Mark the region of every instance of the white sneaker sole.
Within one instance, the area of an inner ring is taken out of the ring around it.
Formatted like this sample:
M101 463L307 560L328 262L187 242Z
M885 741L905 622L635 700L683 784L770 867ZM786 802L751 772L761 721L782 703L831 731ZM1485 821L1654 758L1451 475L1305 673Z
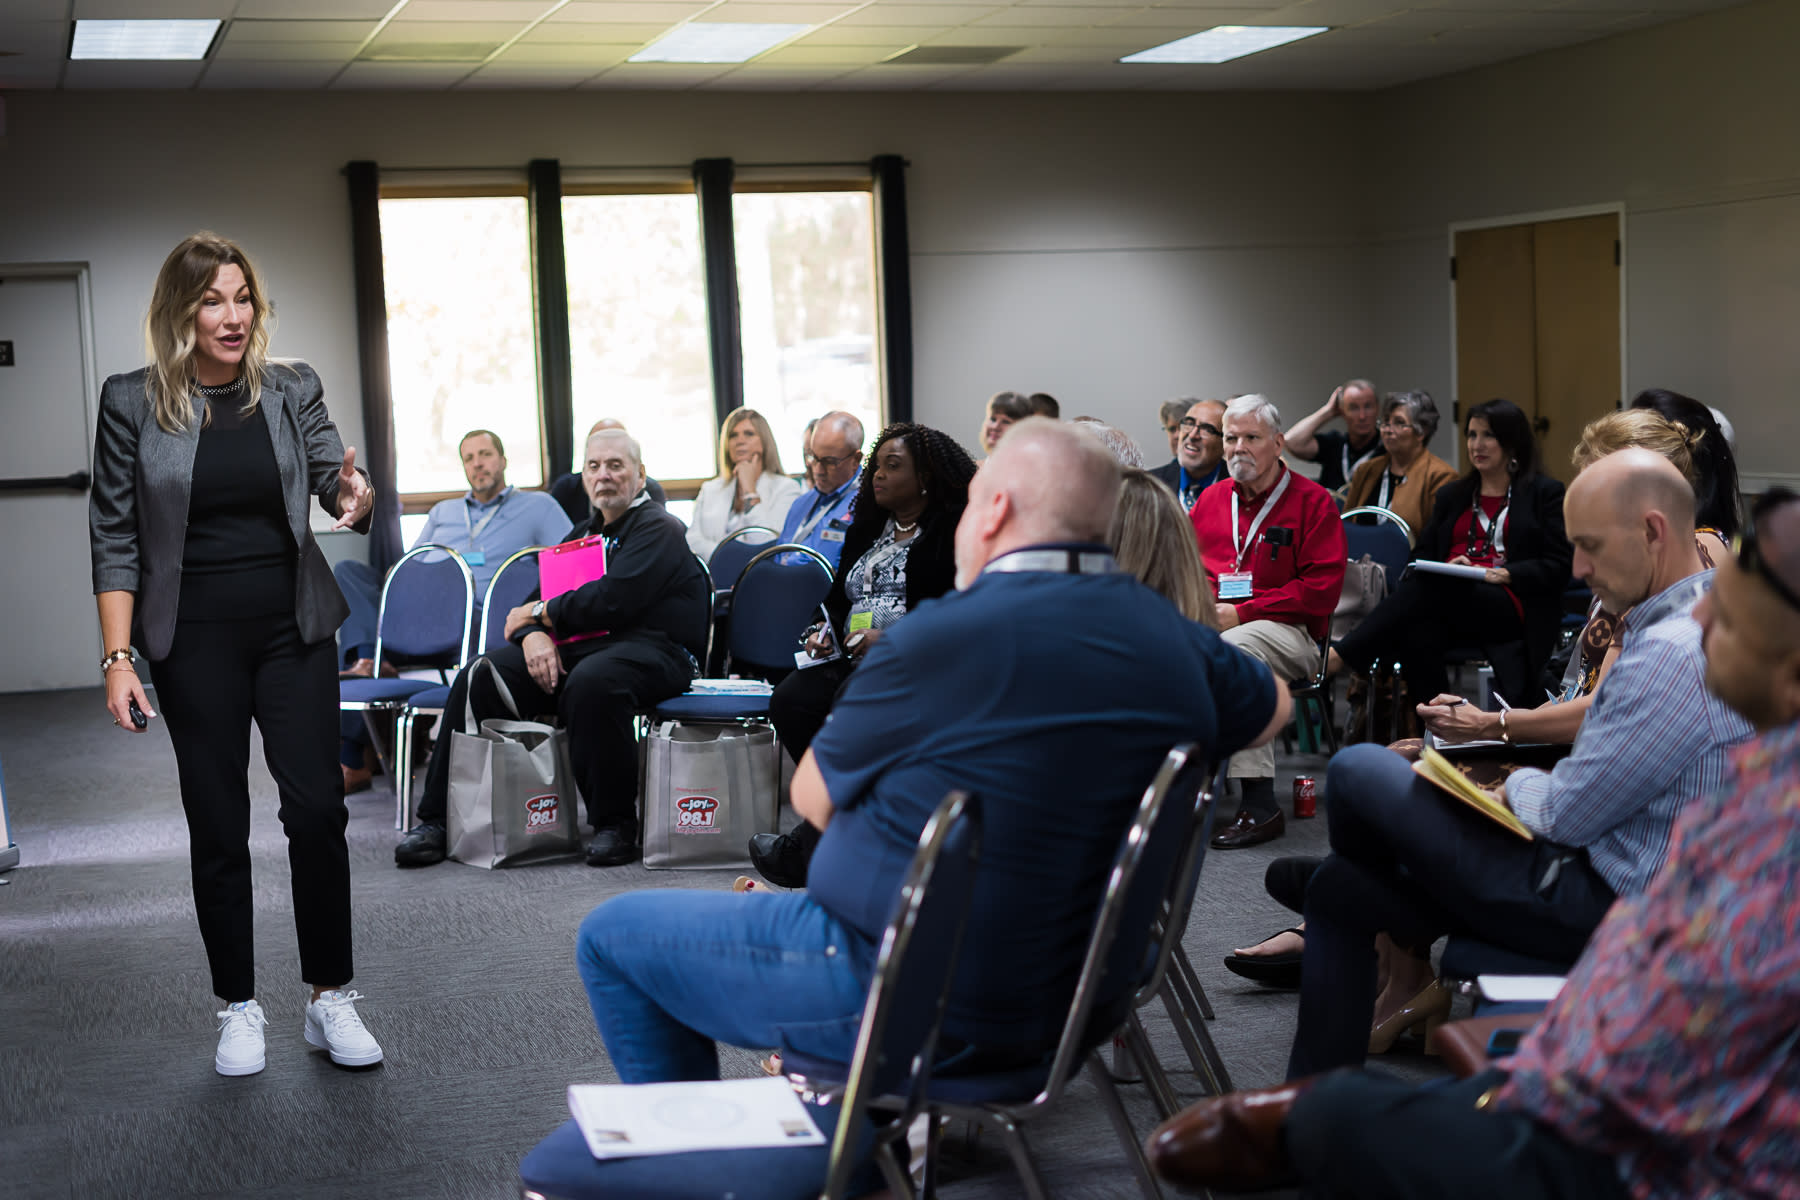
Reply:
M215 1068L218 1074L228 1077L239 1077L251 1075L262 1072L265 1068L266 1062L266 1055L259 1057L251 1064L228 1065L225 1061L215 1056Z
M383 1061L383 1053L378 1046L372 1052L362 1055L348 1055L332 1049L323 1033L315 1030L309 1022L304 1029L305 1040L315 1048L326 1050L332 1061L338 1065L356 1067L373 1065Z

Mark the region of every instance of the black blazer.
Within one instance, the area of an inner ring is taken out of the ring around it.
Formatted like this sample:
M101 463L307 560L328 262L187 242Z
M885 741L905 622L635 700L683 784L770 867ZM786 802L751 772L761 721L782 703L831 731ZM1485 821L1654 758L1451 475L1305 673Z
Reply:
M1505 529L1506 567L1523 611L1530 678L1534 679L1553 647L1561 625L1562 597L1570 579L1572 548L1566 537L1562 509L1564 484L1538 473L1516 484ZM1451 545L1455 522L1471 508L1478 483L1474 477L1462 476L1441 488L1429 521L1417 540L1414 557L1442 561L1462 552L1463 547Z
M90 509L90 536L94 590L135 593L132 639L152 661L168 656L176 623L193 466L204 403L196 398L193 419L182 433L167 433L158 424L146 389L149 367L109 378L103 386L97 427ZM271 364L264 372L260 402L273 444L291 534L298 549L295 617L302 639L309 644L333 637L349 610L308 522L312 497L328 514L336 517L337 480L345 450L323 402L321 381L310 367L298 361ZM367 515L355 530L366 534L371 518Z
M954 589L956 576L954 536L962 508L943 510L925 517L907 556L905 588L908 613L926 600L944 595ZM847 576L880 535L880 526L857 528L853 526L846 536L839 567L824 603L841 645L850 608L844 582Z

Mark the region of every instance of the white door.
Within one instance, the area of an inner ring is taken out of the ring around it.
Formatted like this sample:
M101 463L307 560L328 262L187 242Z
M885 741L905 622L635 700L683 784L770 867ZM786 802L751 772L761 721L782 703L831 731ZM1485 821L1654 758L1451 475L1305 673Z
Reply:
M0 693L99 686L100 633L92 592L87 529L88 491L52 486L26 490L0 489L0 687ZM77 268L46 275L43 268L0 268L0 444L0 482L56 478L88 472L91 454L89 381L85 370L83 293Z

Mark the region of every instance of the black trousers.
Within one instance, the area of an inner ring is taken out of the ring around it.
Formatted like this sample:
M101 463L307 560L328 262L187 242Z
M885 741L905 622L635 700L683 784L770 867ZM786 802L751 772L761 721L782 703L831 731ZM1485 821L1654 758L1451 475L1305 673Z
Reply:
M265 760L278 787L280 820L286 833L302 976L308 985L334 987L347 983L353 975L346 809L337 758L338 694L336 644L329 639L305 645L291 615L231 621L178 622L169 656L149 667L175 752L189 834L196 909L216 994L229 1004L255 997L248 771L250 723L254 720L263 738Z
M854 664L846 659L836 659L789 674L776 685L770 697L769 714L782 747L797 765L824 724L852 673ZM822 836L821 830L804 821L791 832L809 858Z
M1423 703L1449 689L1446 654L1453 645L1484 645L1524 639L1523 625L1508 593L1497 585L1416 571L1408 575L1337 647L1343 662L1364 673L1377 658L1389 664L1397 660L1413 703Z
M568 734L571 763L590 823L595 829L614 828L636 834L638 779L634 722L636 714L684 692L695 675L689 654L668 642L611 639L577 658L564 651L565 673L553 695L539 687L526 668L522 649L512 644L486 654L526 720L556 713ZM422 821L445 820L452 732L463 732L470 673L464 669L454 680L429 761L417 817ZM472 707L477 721L510 715L486 672L474 692Z
M1401 946L1423 947L1450 933L1467 932L1498 946L1541 957L1575 960L1616 896L1583 852L1540 839L1527 842L1471 811L1415 774L1404 759L1383 747L1367 744L1347 748L1332 759L1325 784L1331 853L1312 876L1305 893L1306 930L1298 1027L1287 1072L1290 1080L1363 1062L1373 1017L1376 972L1375 935L1385 931Z
M1303 1195L1321 1200L1433 1200L1451 1196L1471 1200L1622 1200L1629 1195L1612 1157L1573 1146L1554 1131L1522 1114L1476 1109L1478 1097L1504 1080L1503 1071L1491 1070L1459 1082L1418 1086L1388 1076L1342 1071L1323 1079L1294 1103L1284 1128L1289 1156L1306 1186Z

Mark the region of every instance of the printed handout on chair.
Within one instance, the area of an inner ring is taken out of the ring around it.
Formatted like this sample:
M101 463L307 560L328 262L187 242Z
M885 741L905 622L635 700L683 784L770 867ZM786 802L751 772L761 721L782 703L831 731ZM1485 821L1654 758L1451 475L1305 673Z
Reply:
M689 694L739 696L768 696L773 690L772 684L761 680L733 678L697 678L690 682Z
M1412 568L1424 572L1478 580L1485 580L1487 568L1472 565L1456 564L1431 560L1416 560L1410 564Z
M1566 982L1566 977L1560 976L1482 974L1476 977L1476 983L1484 998L1493 1003L1538 1003L1547 1004L1555 999Z
M713 1150L823 1145L825 1138L788 1080L776 1078L627 1085L571 1085L568 1089L569 1108L595 1158L607 1159Z

